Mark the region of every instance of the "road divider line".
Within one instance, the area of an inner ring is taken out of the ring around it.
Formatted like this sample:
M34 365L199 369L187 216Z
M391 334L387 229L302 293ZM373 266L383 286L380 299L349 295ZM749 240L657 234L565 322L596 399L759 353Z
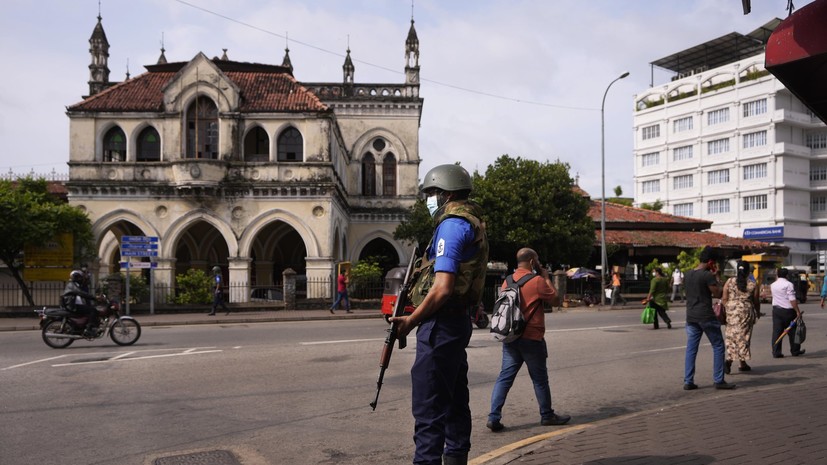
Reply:
M386 338L373 338L369 339L360 339L344 340L324 341L320 341L300 342L299 345L314 345L337 344L344 343L365 342L369 342L384 341Z
M10 370L11 369L30 365L40 363L46 362L62 358L68 355L60 355L58 356L48 358L24 363L7 367L0 369L0 371Z
M192 352L186 352L171 354L165 354L142 356L140 357L111 359L95 361L81 362L57 364L52 365L52 367L58 367L75 366L91 364L97 364L110 363L116 361L120 362L150 359L174 357L180 356L204 354L222 352L224 350L206 350L208 351Z

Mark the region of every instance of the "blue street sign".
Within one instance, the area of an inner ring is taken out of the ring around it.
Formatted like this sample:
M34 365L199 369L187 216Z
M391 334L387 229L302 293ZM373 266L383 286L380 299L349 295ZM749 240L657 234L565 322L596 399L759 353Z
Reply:
M122 243L120 247L123 250L158 250L158 243L136 243L130 242L128 243Z
M127 235L121 237L121 243L155 243L159 242L159 238L156 236L125 236Z
M121 256L126 257L158 257L158 250L121 250Z

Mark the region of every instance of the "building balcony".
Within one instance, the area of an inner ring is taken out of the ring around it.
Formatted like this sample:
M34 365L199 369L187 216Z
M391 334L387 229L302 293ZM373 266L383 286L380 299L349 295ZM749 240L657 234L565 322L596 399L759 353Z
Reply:
M822 121L809 113L803 112L798 112L787 109L777 109L773 115L773 121L777 123L784 123L807 129L811 129L820 127L824 125Z

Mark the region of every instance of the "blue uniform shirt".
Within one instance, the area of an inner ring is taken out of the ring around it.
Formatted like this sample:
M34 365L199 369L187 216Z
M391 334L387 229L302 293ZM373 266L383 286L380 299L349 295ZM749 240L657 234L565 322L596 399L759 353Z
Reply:
M461 262L471 259L476 252L477 247L469 247L475 241L475 235L472 225L465 219L454 217L449 217L441 222L435 230L433 243L428 252L429 259L435 260L434 267L434 272L442 272L457 273Z

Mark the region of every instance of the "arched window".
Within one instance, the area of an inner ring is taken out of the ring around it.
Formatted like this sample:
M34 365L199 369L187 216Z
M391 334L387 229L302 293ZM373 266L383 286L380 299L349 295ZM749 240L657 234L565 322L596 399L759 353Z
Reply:
M160 161L161 146L159 134L156 129L150 126L146 128L139 134L137 144L137 155L136 160L139 162L143 162Z
M198 96L190 106L187 112L187 138L186 142L187 146L186 154L187 158L201 158L218 159L218 110L214 102L206 96Z
M110 129L105 135L103 141L103 162L121 162L126 161L126 138L122 129L116 126Z
M257 126L247 133L244 143L244 160L252 162L264 162L269 161L269 138L267 132L262 128Z
M383 194L385 196L396 196L396 171L397 165L395 155L392 153L387 153L384 158L382 170Z
M303 140L301 134L296 128L290 127L282 132L277 140L278 150L277 156L279 162L299 162L303 161Z
M363 156L362 163L362 194L366 196L376 196L376 170L374 157L371 153L367 153Z

